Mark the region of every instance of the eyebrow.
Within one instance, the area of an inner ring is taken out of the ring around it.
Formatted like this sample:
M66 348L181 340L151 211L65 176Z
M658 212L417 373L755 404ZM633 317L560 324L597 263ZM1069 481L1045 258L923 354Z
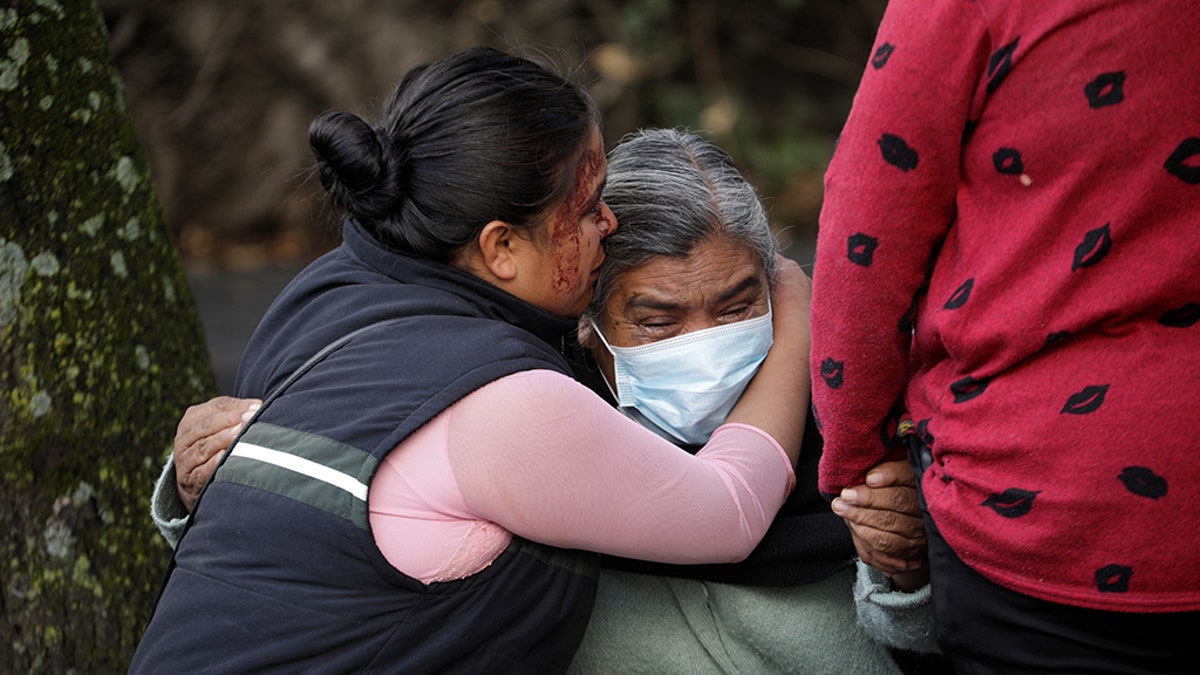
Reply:
M642 294L637 294L626 303L626 309L635 308L640 308L660 310L673 310L683 307L680 303L667 300L662 300ZM720 295L716 300L723 302L731 299L748 290L758 288L762 285L758 276L748 276L735 286Z

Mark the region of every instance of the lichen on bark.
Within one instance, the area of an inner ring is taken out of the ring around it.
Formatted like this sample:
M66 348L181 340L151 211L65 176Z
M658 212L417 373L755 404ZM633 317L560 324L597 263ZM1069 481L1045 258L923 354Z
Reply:
M94 2L25 1L0 8L0 496L0 537L4 554L0 611L0 672L120 672L125 670L148 617L169 554L152 527L148 514L149 493L180 416L188 404L212 395L215 386L194 304L124 99L122 82L111 57L104 23Z

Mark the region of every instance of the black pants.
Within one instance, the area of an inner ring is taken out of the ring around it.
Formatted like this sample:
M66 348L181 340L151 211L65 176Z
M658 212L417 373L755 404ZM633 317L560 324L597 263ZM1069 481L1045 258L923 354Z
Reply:
M959 675L996 673L1200 673L1200 612L1162 613L1128 613L1096 610L1054 603L1017 593L987 580L962 562L941 536L927 511L925 517L929 547L931 581L938 643ZM921 470L920 452L911 453L916 469Z

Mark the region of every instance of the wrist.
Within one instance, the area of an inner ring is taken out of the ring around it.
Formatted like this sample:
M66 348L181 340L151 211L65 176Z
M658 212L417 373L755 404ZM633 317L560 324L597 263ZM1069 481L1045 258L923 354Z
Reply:
M908 593L914 592L923 588L928 584L929 578L928 570L923 566L917 569L898 573L890 575L891 582L897 590Z

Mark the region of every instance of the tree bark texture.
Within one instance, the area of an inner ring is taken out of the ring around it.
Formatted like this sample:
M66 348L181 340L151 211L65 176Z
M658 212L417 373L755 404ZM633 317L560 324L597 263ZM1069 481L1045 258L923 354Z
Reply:
M107 32L94 0L14 0L0 4L0 487L0 581L0 672L124 672L156 598L169 553L147 515L150 492L183 409L215 391L201 328L174 241L170 235L125 100L122 82L111 57Z

